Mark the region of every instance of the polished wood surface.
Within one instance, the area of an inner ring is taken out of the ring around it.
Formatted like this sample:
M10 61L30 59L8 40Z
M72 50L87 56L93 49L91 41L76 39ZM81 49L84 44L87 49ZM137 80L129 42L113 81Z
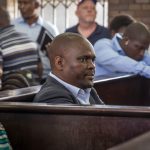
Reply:
M150 79L145 78L140 76L130 75L123 75L121 76L111 77L111 76L103 78L101 77L96 79L94 86L102 100L106 103L104 104L115 105L123 105L142 106L149 106L150 104Z
M12 90L0 91L0 102L4 101L17 102L32 102L34 97L36 93L40 90L41 86L33 86L31 87L23 88Z
M137 137L132 139L128 141L118 145L107 150L150 150L150 131L148 132L147 132L138 136Z
M150 130L150 107L140 107L112 106L103 106L99 105L93 106L70 106L38 104L34 103L8 103L1 102L0 109L0 119L2 123L6 129L9 138L12 145L15 150L67 150L105 150L116 145L124 142L136 136L146 132Z
M146 78L134 75L111 75L107 76L101 76L95 79L94 84L94 86L98 93L100 97L105 103L105 104L112 105L118 105L145 106L149 106L150 104L150 79L146 79ZM32 87L24 88L13 90L1 91L0 94L0 102L2 101L21 102L32 102L33 99L36 93L40 90L41 86L34 86Z

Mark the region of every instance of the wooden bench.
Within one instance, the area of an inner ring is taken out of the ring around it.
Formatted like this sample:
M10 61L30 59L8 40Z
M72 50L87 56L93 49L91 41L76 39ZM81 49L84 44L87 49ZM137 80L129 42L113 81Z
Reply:
M150 104L150 79L145 78L140 76L130 75L123 75L121 76L108 76L102 77L102 76L96 79L95 82L94 86L102 100L106 103L104 104L115 105L122 105L141 106L149 106Z
M0 91L0 102L4 101L7 102L32 102L34 97L36 93L40 90L41 86L30 86L32 87L23 88L12 90Z
M150 80L139 76L131 75L120 75L118 76L114 75L110 75L108 76L101 76L94 81L94 86L102 100L106 103L104 104L113 105L119 105L148 106L150 105ZM33 98L38 91L40 90L41 86L35 86L31 87L13 90L3 91L0 92L0 103L1 101L20 102L32 102Z
M150 148L150 131L148 132L147 132L132 139L128 141L118 145L107 150L149 150Z
M150 107L120 106L73 106L51 105L31 103L21 103L1 102L0 107L0 120L4 126L8 134L11 143L14 150L79 150L105 150L116 145L124 142L132 138L137 136L150 130Z

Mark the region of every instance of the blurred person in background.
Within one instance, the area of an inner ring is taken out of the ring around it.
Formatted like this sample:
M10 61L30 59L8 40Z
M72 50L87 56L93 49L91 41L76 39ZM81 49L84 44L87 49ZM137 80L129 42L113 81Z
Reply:
M41 71L41 76L42 80L45 80L47 76L50 71L50 66L49 59L48 59L45 45L49 42L51 42L56 35L58 35L58 31L56 27L52 24L50 22L46 21L39 15L40 1L41 0L18 0L18 7L20 11L21 15L22 16L13 21L14 25L15 23L16 28L19 32L23 32L27 34L32 40L38 43L40 51L39 50L39 54L41 62L41 67L39 68Z
M134 74L138 74L145 77L150 78L150 56L147 51L150 44L150 31L148 27L144 24L140 22L134 22L127 26L123 34L123 35L116 33L112 40L106 39L102 39L97 41L94 46L94 49L97 57L95 62L96 66L96 72L95 76L105 75L113 73Z
M36 43L31 40L24 34L17 31L16 30L13 24L12 26L10 22L10 17L6 9L0 7L0 36L0 78L2 81L2 86L7 82L8 84L8 76L11 77L13 73L13 77L15 76L19 77L16 75L18 72L19 74L22 72L26 73L23 75L22 73L22 78L25 77L28 79L31 79L30 86L31 84L31 82L35 80L34 79L39 77L38 74L38 59L39 61L38 52L38 47ZM18 84L18 88L23 86L20 85L23 85L23 81L21 84L21 81L15 79L15 82L10 81L9 83L12 88L15 88L14 85L17 84L17 80L19 82ZM19 75L20 78L21 75Z
M66 32L69 32L78 33L82 35L88 39L91 43L93 45L94 45L96 41L102 38L111 38L111 36L109 30L103 26L100 25L95 21L97 12L96 9L96 0L80 0L77 6L76 13L75 11L77 18L78 16L78 24L72 27L67 29Z
M123 34L127 26L134 22L136 22L136 21L132 16L124 14L120 15L118 15L114 17L111 21L109 25L109 29L112 37L117 33Z

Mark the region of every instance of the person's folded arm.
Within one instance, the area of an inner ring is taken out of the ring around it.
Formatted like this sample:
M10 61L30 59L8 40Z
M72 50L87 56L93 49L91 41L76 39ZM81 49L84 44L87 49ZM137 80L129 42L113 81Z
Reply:
M150 78L150 66L149 66L143 61L137 61L127 56L125 56L121 55L114 50L112 48L111 42L108 40L102 40L100 41L94 45L94 47L96 55L96 65L97 65L101 66L110 71L116 73L114 72L126 73L130 73L139 74L146 77ZM146 57L145 58L146 60Z

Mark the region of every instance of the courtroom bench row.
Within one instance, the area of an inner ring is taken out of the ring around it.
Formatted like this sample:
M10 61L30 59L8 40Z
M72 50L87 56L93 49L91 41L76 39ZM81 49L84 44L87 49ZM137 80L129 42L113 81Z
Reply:
M1 102L0 109L0 121L4 126L7 132L12 146L14 150L66 150L105 150L109 148L124 142L144 133L150 130L150 107L121 106L97 105L93 106L61 105L51 105L35 103L27 103L5 102Z
M150 104L150 100L149 102L150 96L150 80L143 77L132 75L125 75L115 76L112 75L108 76L101 76L94 81L94 86L97 90L98 94L105 104L112 105L126 105L131 106L149 106ZM25 88L20 89L3 91L0 92L0 101L22 102L32 102L34 97L36 93L40 90L41 86L35 86L31 87Z

